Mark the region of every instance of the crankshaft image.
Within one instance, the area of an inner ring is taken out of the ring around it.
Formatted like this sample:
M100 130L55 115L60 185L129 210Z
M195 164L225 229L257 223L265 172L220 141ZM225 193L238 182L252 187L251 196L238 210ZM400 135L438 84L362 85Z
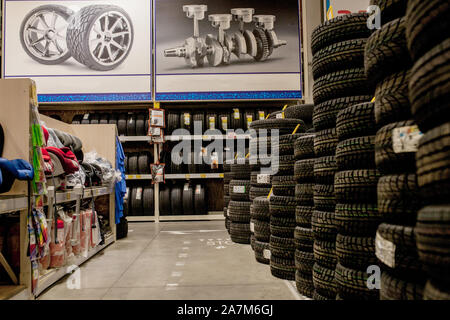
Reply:
M187 64L193 68L202 67L206 59L210 66L226 65L230 64L232 53L240 60L247 55L251 56L257 61L265 61L271 56L274 50L282 46L287 45L286 41L279 40L274 29L276 17L272 15L254 15L256 9L250 8L239 8L231 9L231 14L213 14L208 16L208 20L211 22L213 27L218 29L218 33L217 37L211 34L209 34L204 37L200 37L199 26L199 21L204 20L208 9L206 5L184 5L183 10L188 18L193 19L194 27L194 36L186 39L183 45L175 48L167 49L164 52L165 57L177 57L184 58ZM231 26L232 21L239 22L239 31L231 35L226 32ZM245 24L255 22L255 27L253 31L245 30Z

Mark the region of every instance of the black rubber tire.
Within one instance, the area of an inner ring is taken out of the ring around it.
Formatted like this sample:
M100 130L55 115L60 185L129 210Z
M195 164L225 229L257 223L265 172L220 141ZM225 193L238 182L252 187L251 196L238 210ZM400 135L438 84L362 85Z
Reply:
M448 38L448 36L445 31L450 29L450 26L448 18L450 10L450 5L447 1L433 0L424 1L418 0L409 0L406 13L407 25L406 35L410 53L415 61L425 54L429 50Z
M127 120L126 135L129 136L136 136L136 116L133 114L129 114Z
M336 161L336 157L334 156L327 156L314 159L314 164L313 168L314 180L317 184L334 184L334 179L338 169Z
M145 153L141 153L138 157L138 173L141 174L150 174L150 158L149 154Z
M272 236L274 236L284 238L294 238L294 233L296 226L296 224L295 217L281 217L271 216L270 221L270 231Z
M183 215L183 203L182 199L183 195L182 187L177 185L173 185L171 189L170 193L171 213L178 216Z
M266 130L279 129L279 135L286 135L291 134L295 130L298 125L301 125L297 133L305 133L305 124L303 120L297 119L268 119L266 120L260 120L252 122L251 128L255 130L268 129Z
M268 265L270 264L270 259L265 258L264 253L265 250L269 250L269 246L268 242L263 242L256 240L254 244L254 246L255 258L257 262Z
M280 156L289 155L293 155L294 153L294 142L300 137L304 135L305 134L287 134L289 135L284 135L279 137L279 139L272 143L271 141L271 145L272 149L274 150L278 149L278 153Z
M113 113L109 115L108 124L110 124L117 125L119 116L117 113Z
M269 245L270 247L271 255L274 256L281 258L292 260L294 261L295 257L295 242L293 238L284 238L275 236L271 233Z
M337 135L340 141L348 139L353 138L370 135L375 135L377 129L375 124L374 111L374 103L364 103L351 106L340 111L337 116L336 125L336 129Z
M450 220L450 205L441 206L435 205L423 208L419 213L417 224L415 230L416 239L419 256L424 267L430 277L442 284L450 285L450 234L449 230Z
M237 130L238 129L244 129L244 116L241 109L238 109L238 112L235 113L235 110L232 110L230 114L231 122L230 120L229 127L230 125L229 129ZM239 115L239 116L237 119L237 115ZM235 116L236 114L236 118Z
M375 102L375 120L378 126L381 127L393 122L404 121L412 118L411 111L411 107L409 99L409 91L408 86L410 78L410 70L402 70L388 76L377 84L375 92L376 101Z
M345 41L351 39L366 38L370 35L370 31L367 27L367 21L370 16L366 13L353 13L348 15L341 15L325 22L319 26L313 31L311 43L312 54L315 55L320 50L334 43Z
M336 204L336 201L334 191L334 184L315 184L314 189L314 203L316 210L321 210L330 212L334 212Z
M383 25L395 19L405 16L406 12L406 7L409 0L370 0L370 5L374 5L380 7L380 13Z
M145 130L145 124L146 118L145 114L137 114L136 119L136 136L147 136L147 132Z
M338 172L335 177L335 195L337 203L376 203L377 199L377 187L378 181L381 176L377 170L370 169L368 170L351 170Z
M99 120L99 124L108 124L109 120L109 115L107 114L101 114Z
M127 114L120 114L118 118L117 124L118 132L119 136L126 136L127 134Z
M180 128L180 113L175 111L169 111L167 115L167 121L166 134L168 135L172 135L174 131Z
M361 95L370 95L372 92L368 85L365 73L364 68L355 68L353 69L348 69L334 72L323 76L315 80L313 88L313 98L316 105L323 103L329 100L350 96Z
M71 124L81 124L81 122L83 119L83 115L79 114L75 115L74 114L74 118L73 116Z
M197 185L195 190L194 193L194 203L195 215L207 215L208 213L208 207L206 199L206 190L204 186L202 185Z
M380 223L383 222L383 214L378 211L376 204L337 204L336 206L335 217L337 225L337 229L338 233L343 235L366 236L374 236Z
M403 153L395 153L393 147L393 129L398 128L416 125L412 120L399 122L392 123L383 127L377 132L375 142L375 159L378 170L384 175L394 173L412 173L416 172L415 152Z
M270 229L270 222L255 220L254 225L254 234L257 241L260 241L269 243L270 239L271 232Z
M377 265L377 259L375 255L375 237L365 237L347 236L338 234L336 240L336 255L339 263L346 267L355 269L360 270L366 270L371 265Z
M429 280L426 284L424 290L423 299L426 300L432 300L434 301L439 300L446 301L450 300L450 293L448 289L449 288L444 285L441 289L437 282L433 281L434 280Z
M417 218L417 213L424 203L417 182L417 178L415 174L402 174L398 175L389 175L381 177L378 183L377 193L378 195L378 208L380 215L384 215L384 222L407 226L414 226Z
M237 163L233 163L231 166L231 175L232 179L241 180L250 180L251 178L251 172L250 162L247 160L241 162L241 160L238 160Z
M287 119L300 119L304 121L306 123L310 123L312 122L312 118L314 106L313 104L300 104L298 105L291 106L287 108L286 108L284 112L286 120Z
M100 119L100 115L98 114L90 114L89 121L89 122L91 125L94 124L99 124Z
M311 222L312 228L314 234L314 238L318 240L330 240L332 241L336 239L337 231L337 224L335 218L335 212L327 212L315 210L313 213Z
M366 270L362 271L347 268L338 263L335 272L335 278L337 287L337 291L340 297L345 300L379 300L379 291L374 289L372 290L368 288L367 284L367 280L369 275Z
M374 96L366 95L364 96L360 96L346 97L330 100L320 104L316 105L314 109L313 120L313 124L316 132L322 130L333 128L336 126L336 121L338 113L342 110L352 105L370 102Z
M399 225L392 225L383 223L378 227L377 236L377 244L380 239L394 244L395 248L394 252L382 249L386 246L376 246L376 254L381 264L395 276L399 276L402 278L414 278L418 279L425 276L422 270L422 265L419 260L416 244L415 232L413 227L407 227ZM386 263L390 264L389 267Z
M310 184L297 184L295 188L295 197L299 206L314 206L314 184L312 183Z
M60 17L67 21L69 23L71 19L75 12L65 6L52 4L53 5L43 5L35 8L31 11L23 18L22 23L20 29L20 39L22 47L29 57L41 64L48 65L55 65L63 63L71 57L71 53L70 50L64 55L56 60L41 59L32 54L25 43L24 38L26 23L31 17L37 14L41 11L55 12Z
M195 213L194 200L194 191L191 185L187 184L185 184L183 190L183 195L182 199L183 205L183 209L184 215L194 215Z
M297 249L295 252L295 259L296 269L301 272L305 274L309 274L311 277L311 283L312 281L312 271L314 263L314 254L311 252L307 252L301 251Z
M276 176L272 178L272 183L273 195L278 196L287 196L291 197L295 196L295 192L296 182L293 176ZM268 197L269 193L267 193ZM270 188L269 191L270 193Z
M154 209L155 211L154 202L154 191L153 187L144 187L143 192L143 197L142 195L143 201L143 215L146 216L154 216Z
M307 134L297 138L297 139L294 143L294 155L296 160L310 159L315 157L314 148L314 144L315 134Z
M375 31L368 39L365 51L365 68L368 81L373 85L375 85L388 76L393 73L410 68L412 64L406 43L406 19L403 17L394 20L386 24L380 29Z
M305 228L297 226L294 230L295 248L303 252L308 252L312 253L313 251L314 240L314 236L312 228Z
M229 185L230 189L230 194L231 200L240 201L248 201L250 200L249 195L251 184L249 180L232 180ZM239 193L234 191L239 191ZM245 191L243 192L241 194L241 191Z
M312 278L312 274L305 274L299 270L296 270L295 279L297 290L300 294L306 297L311 298L313 297L314 293L314 284Z
M294 173L295 157L292 155L288 155L284 156L279 156L278 158L272 159L272 166L275 167L278 165L278 172L272 172L276 175L279 176L283 176L294 175Z
M270 198L270 213L271 217L295 217L295 211L297 204L295 197L288 197L276 196L272 195Z
M255 199L254 199L250 209L251 215L252 218L261 221L270 222L270 200L266 197L259 197Z
M336 162L338 170L365 169L369 169L376 168L375 159L375 136L362 136L358 138L353 138L340 142L337 147L336 152Z
M144 212L143 211L142 188L135 187L137 188L132 188L131 195L131 207L132 215L135 216L142 216ZM138 188L141 194L139 198L138 196Z
M411 111L421 130L425 132L448 121L448 116L450 113L450 105L449 101L450 97L450 38L433 48L417 61L411 71L411 77L409 85L409 92L411 104Z
M108 5L91 5L82 8L73 16L67 30L67 46L72 57L80 63L91 69L99 71L107 71L115 69L125 61L132 49L134 33L132 21L127 12L118 6ZM116 63L109 65L102 65L95 60L90 53L89 44L90 46L90 30L97 19L102 15L112 11L118 12L129 20L129 43L126 49L125 55Z
M248 223L237 223L231 222L230 225L230 236L232 241L236 243L243 244L250 244L250 239L251 235L250 228L250 224Z
M129 154L128 159L128 173L131 174L138 174L139 172L138 159L138 155L136 154Z
M331 156L335 155L336 148L339 141L338 140L337 133L335 128L330 128L332 129L327 129L317 132L314 141L314 148L316 157Z
M335 269L337 263L336 248L336 241L332 240L323 240L317 239L314 241L313 252L314 258L316 263L322 267L331 269Z
M316 291L314 291L313 296L313 300L320 301L329 301L338 300L338 296L331 298L326 297L320 294Z
M315 263L313 267L313 279L314 285L316 292L323 296L327 299L335 299L337 291L335 279L335 272L334 268L330 269L320 266L319 264Z
M316 53L313 58L312 69L314 80L326 74L349 68L360 68L364 67L364 51L367 39L362 38L360 39L353 39L336 43L324 48Z
M300 160L296 162L295 161L294 170L294 181L298 182L299 183L310 183L314 182L314 176L315 178L314 169L315 159L308 159L304 160Z
M415 301L423 299L424 291L424 282L418 283L403 280L395 277L389 274L389 272L383 272L381 277L380 300L388 300L403 301L408 300Z
M296 220L297 226L307 228L311 228L311 223L312 215L314 210L314 206L297 206L296 209Z
M277 119L279 116L280 115L284 112L280 110L276 110L278 111L273 111L268 115L267 119Z
M257 198L260 197L266 197L270 194L271 188L267 188L253 187L253 185L250 189L249 195L250 201L252 201Z
M295 263L294 259L284 259L273 255L273 254L271 255L270 264L271 274L275 277L280 279L292 281L295 281Z
M252 203L253 202L245 201L230 201L229 205L228 206L229 213L229 217L232 222L239 223L250 223L251 216L250 215L250 207Z
M159 205L160 215L164 216L168 216L172 215L171 206L171 200L170 198L171 192L170 188L167 186L165 187L160 189L159 200Z

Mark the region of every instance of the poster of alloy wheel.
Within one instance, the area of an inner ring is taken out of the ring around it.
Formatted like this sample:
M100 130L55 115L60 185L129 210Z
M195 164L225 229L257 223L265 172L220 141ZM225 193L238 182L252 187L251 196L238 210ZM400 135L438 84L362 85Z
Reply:
M45 1L3 0L4 10L3 39L3 61L4 79L31 77L37 84L39 102L45 103L58 102L90 102L147 101L152 99L152 3L147 0L115 0L93 1L88 0L74 1Z
M183 0L154 0L155 74L155 96L157 101L197 100L243 100L266 99L302 99L301 80L301 62L299 4L298 0L275 1L271 0L205 0L194 2Z

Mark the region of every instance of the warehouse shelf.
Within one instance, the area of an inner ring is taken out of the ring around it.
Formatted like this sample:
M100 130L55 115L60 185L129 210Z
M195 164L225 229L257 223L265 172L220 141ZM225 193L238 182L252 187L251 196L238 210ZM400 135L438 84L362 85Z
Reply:
M44 291L58 281L68 275L67 268L63 267L62 268L52 269L49 270L39 277L37 290L35 294L36 297L40 295ZM105 244L97 247L89 251L87 257L82 257L84 256L74 258L70 263L71 266L80 266L91 258L114 242L114 235L111 233L105 236Z
M120 143L121 142L151 142L151 137L149 136L119 136Z
M61 192L56 192L56 204L60 204L64 203L78 200L78 198L82 196L84 200L85 199L89 199L89 198L101 196L110 194L110 190L108 188L104 187L93 187L95 188L90 188L84 189L83 194L77 192L77 190L73 190ZM46 202L46 205L48 205L48 202Z
M213 221L220 221L225 219L223 212L211 212L207 215L179 215L163 216L159 216L159 222L187 221L200 221L204 220ZM155 216L128 216L127 219L130 222L155 222L156 220Z
M0 214L13 212L25 210L28 208L28 198L25 196L10 196L12 197L6 196L0 196Z
M238 135L231 133L230 134L224 135L177 135L165 136L165 140L168 141L173 141L190 140L194 141L195 140L204 140L202 141L217 140L221 139L226 140L245 140L250 139L250 134Z
M202 173L204 174L198 173L200 174L169 174L165 175L165 179L168 180L179 180L200 179L220 179L224 178L224 174L222 173ZM144 175L126 175L126 180L152 180L152 175L146 175L142 174Z

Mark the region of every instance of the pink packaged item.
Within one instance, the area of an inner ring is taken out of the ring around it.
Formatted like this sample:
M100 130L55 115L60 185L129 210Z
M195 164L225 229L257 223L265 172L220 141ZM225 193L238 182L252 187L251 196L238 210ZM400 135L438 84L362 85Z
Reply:
M91 228L91 223L92 209L88 209L80 213L81 217L81 229L80 236L81 254L86 257L89 249L90 238Z
M50 267L55 268L63 267L65 263L65 251L66 253L65 245L64 220L58 219L56 223L57 232L56 233L56 239L50 243Z
M72 229L71 242L72 250L73 254L77 256L81 254L81 241L80 237L81 229L81 211L80 214L73 214L72 219Z

